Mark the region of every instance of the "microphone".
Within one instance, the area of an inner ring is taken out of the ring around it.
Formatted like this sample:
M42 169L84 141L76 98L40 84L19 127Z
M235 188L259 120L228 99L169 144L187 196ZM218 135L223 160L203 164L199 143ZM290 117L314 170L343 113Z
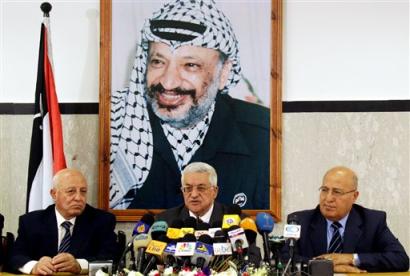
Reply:
M213 242L214 255L232 255L232 247L230 243L231 242L227 242L228 239L226 234L221 230L217 231L216 231L214 235Z
M140 221L137 222L133 230L132 236L134 236L143 233L148 233L149 230L151 226L154 222L154 216L148 213L144 214Z
M171 240L176 240L182 237L181 230L181 229L183 226L183 221L180 219L175 219L168 228L167 231L167 237Z
M191 257L195 254L196 240L194 234L188 233L182 239L181 237L181 241L176 244L175 255L176 256L181 258L183 262L182 266L185 267L189 266L190 261L190 257Z
M264 257L263 261L269 263L270 259L270 254L269 245L268 234L271 233L274 227L274 221L271 215L268 214L264 212L262 212L257 214L256 219L256 223L258 232L262 235L263 239Z
M151 240L148 245L146 251L149 255L148 256L148 261L146 266L143 272L142 271L143 275L148 275L148 274L155 266L157 262L161 257L167 245L168 238L167 238L165 233L164 233L159 236L158 236L156 240Z
M235 225L238 226L241 220L240 216L241 214L241 210L239 206L235 204L229 206L226 213L223 217L222 224L222 229L224 229L225 230L230 228L230 227Z
M292 214L290 215L289 215L287 223L284 227L284 231L283 235L286 240L289 241L289 250L290 260L292 265L292 269L290 270L295 271L296 269L294 259L295 251L294 249L297 241L300 237L301 230L301 226L298 221L297 215L293 214Z
M239 261L243 261L244 248L245 249L249 247L249 245L246 236L243 229L236 225L232 226L228 229L228 235L232 246L234 250L237 254L238 258Z
M147 247L151 240L151 238L148 234L142 233L135 237L133 243L134 249L137 253L136 263L136 267L135 270L139 272L142 272L142 268L145 257L145 252Z
M211 225L209 229L208 230L208 234L212 237L214 237L214 234L219 230L223 230L221 229L222 221L214 221Z
M285 244L286 239L282 236L273 236L269 238L269 246L272 253L275 265L276 270L279 270L283 268L282 263L281 250Z
M213 252L212 239L209 235L205 234L199 237L197 242L196 243L194 254L191 258L191 263L202 269L208 265L213 255Z
M163 260L166 267L173 267L177 264L177 260L175 256L176 247L176 243L174 241L170 240L170 241L165 248L162 256Z
M184 227L181 228L181 235L182 237L186 235L187 234L194 234L196 227L197 223L195 218L193 217L189 217L184 220Z
M208 223L202 222L198 222L200 223L197 223L196 232L195 230L194 234L197 239L201 236L204 235L209 235L208 230L210 228L210 224Z
M157 221L153 223L153 224L149 230L148 234L150 235L152 240L158 240L159 237L163 235L166 235L168 227L168 224L164 221L160 220L162 221Z
M141 233L147 233L154 221L154 216L148 213L147 213L142 216L141 220L137 222L134 228L133 233L132 239L126 246L119 260L118 269L118 271L122 271L122 270L125 266L125 257L128 252L131 251L131 259L130 257L131 265L131 269L136 269L135 261L135 257L133 247L133 241L135 236Z
M247 240L249 244L255 244L258 231L257 233L257 228L256 224L254 220L250 218L244 218L240 223L240 227L244 229Z

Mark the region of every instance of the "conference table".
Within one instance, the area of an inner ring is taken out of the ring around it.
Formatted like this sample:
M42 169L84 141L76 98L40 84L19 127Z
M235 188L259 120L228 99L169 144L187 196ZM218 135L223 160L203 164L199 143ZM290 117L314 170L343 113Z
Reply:
M388 275L395 276L410 276L410 271L408 272L397 272L377 273L349 273L345 274L343 273L339 273L333 274L336 276L361 276L365 275L374 276L390 276ZM0 272L0 276L9 276L22 275L20 274L15 274L4 272ZM60 276L64 276L71 275L73 274L60 272L53 275Z
M410 271L406 272L394 272L376 273L340 273L336 273L333 275L338 276L351 276L355 275L358 276L362 275L379 276L386 276L390 275L395 276L408 276L410 275Z

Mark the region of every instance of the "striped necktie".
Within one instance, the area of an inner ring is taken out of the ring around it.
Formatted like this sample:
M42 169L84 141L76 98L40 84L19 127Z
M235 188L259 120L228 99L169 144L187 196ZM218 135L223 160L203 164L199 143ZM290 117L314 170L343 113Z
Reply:
M65 230L65 234L62 240L61 241L59 248L58 253L67 252L70 246L71 241L71 237L70 228L72 224L72 223L68 221L64 221L61 225Z
M342 253L343 249L342 238L340 234L339 228L343 226L338 222L333 222L331 226L333 229L333 235L329 245L328 252L329 253Z

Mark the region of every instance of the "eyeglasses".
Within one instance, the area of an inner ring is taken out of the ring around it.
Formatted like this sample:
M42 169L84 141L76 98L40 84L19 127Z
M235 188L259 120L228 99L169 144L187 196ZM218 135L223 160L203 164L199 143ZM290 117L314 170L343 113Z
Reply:
M198 185L186 185L181 187L181 189L183 193L192 193L194 189L195 187L197 191L197 192L201 193L206 192L209 188L213 187L210 185L200 184Z
M336 189L330 189L327 187L322 186L322 187L319 188L319 193L320 191L321 195L326 195L330 193L334 196L337 197L341 197L349 193L355 192L356 190L356 189L349 191L346 192L340 189L334 188Z

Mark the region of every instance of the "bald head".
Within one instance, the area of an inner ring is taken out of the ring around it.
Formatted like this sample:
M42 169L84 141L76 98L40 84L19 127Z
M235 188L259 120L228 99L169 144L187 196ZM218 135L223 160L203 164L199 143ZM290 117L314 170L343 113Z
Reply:
M85 178L81 172L77 170L73 169L63 169L56 173L53 179L53 187L51 190L51 196L55 202L56 208L61 215L66 219L70 219L81 214L86 206L86 198L88 186Z
M63 184L67 182L83 182L87 184L86 180L83 174L79 171L75 169L67 168L59 171L54 175L53 180L53 188L57 188L58 189Z
M349 188L356 190L357 190L358 186L358 178L355 172L349 168L347 167L341 166L337 166L328 170L325 174L323 178L323 183L327 177L330 176L342 176L348 180L347 183L351 185Z

